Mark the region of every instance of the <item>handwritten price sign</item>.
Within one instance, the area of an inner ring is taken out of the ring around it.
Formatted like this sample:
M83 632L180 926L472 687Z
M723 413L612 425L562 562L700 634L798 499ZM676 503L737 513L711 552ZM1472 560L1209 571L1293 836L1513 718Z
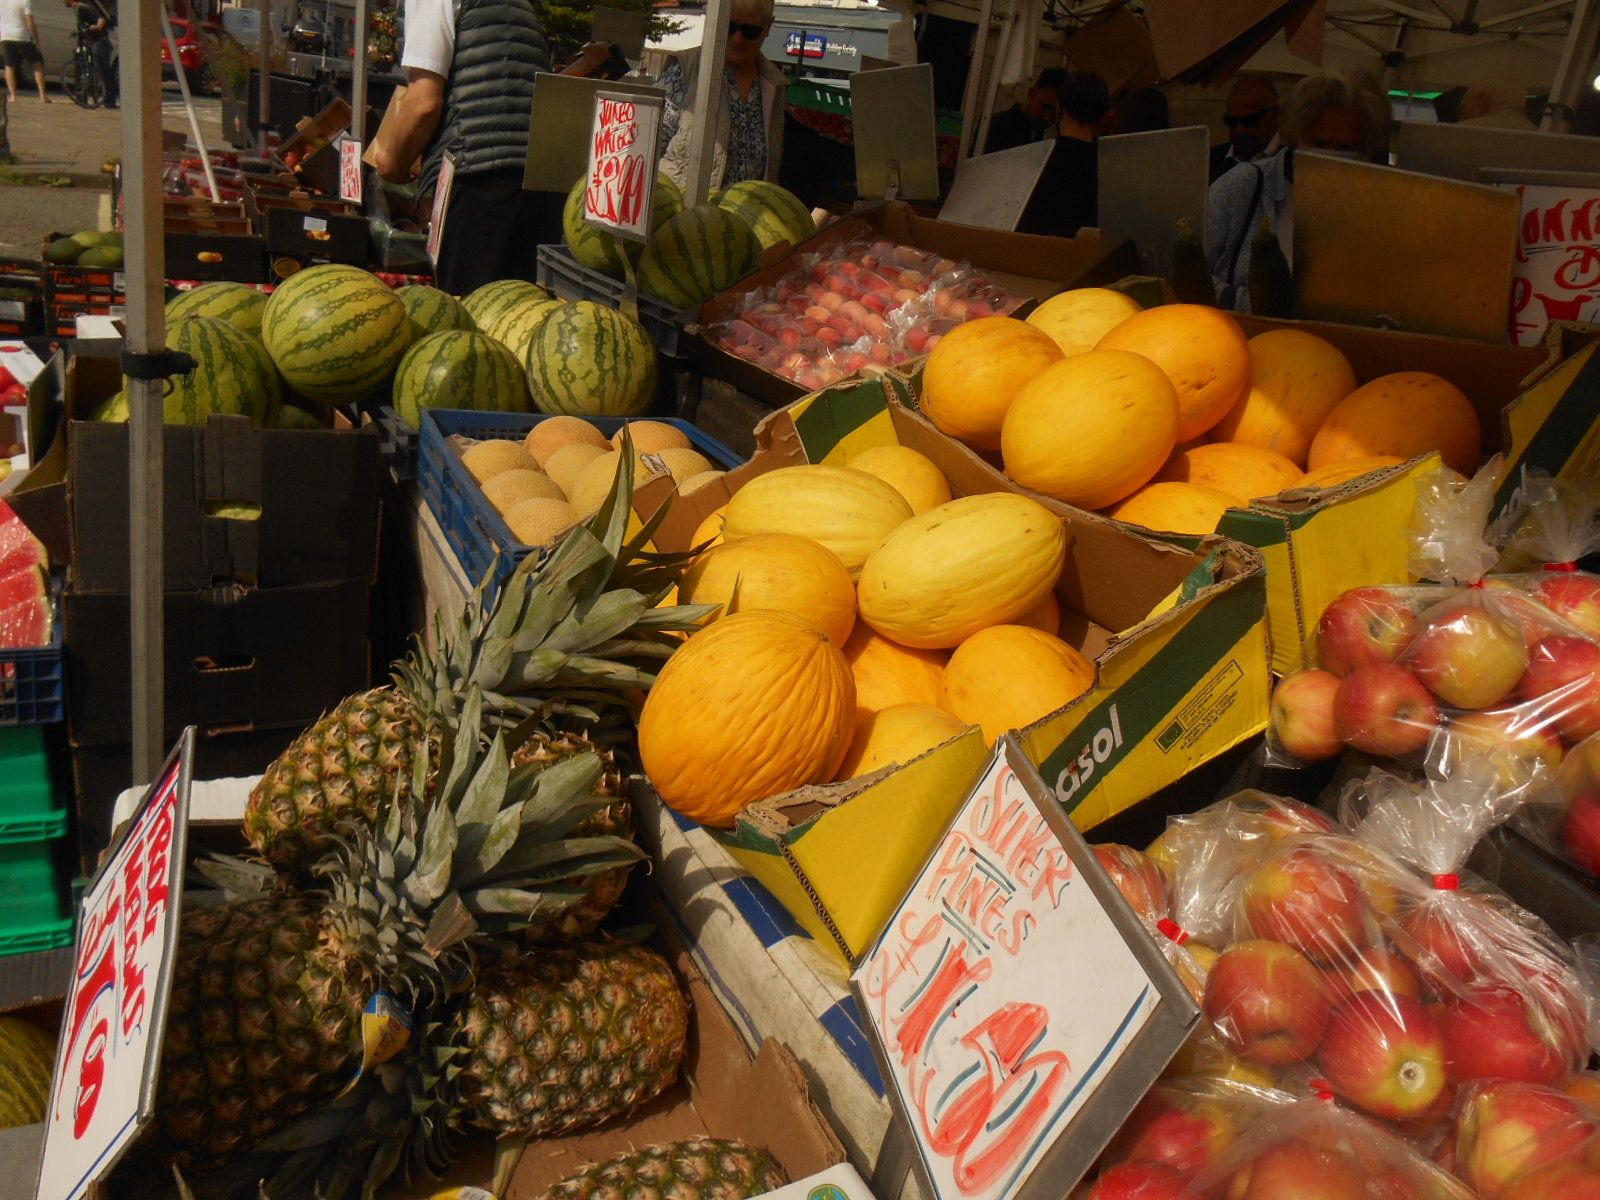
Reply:
M1540 186L1516 186L1523 203L1512 294L1512 319L1514 339L1518 345L1538 344L1551 321L1600 321L1600 190L1590 187Z
M584 219L588 223L623 238L641 242L649 240L658 159L657 145L662 106L661 98L602 92L597 93L584 197Z
M1196 1007L1019 748L1009 737L997 746L994 757L877 943L851 977L899 1113L909 1129L926 1183L940 1199L1006 1200L1031 1194L1065 1196L1175 1051L1198 1016Z
M185 860L193 729L187 731L142 803L121 843L102 867L82 902L72 985L67 1000L46 1125L46 1136L36 1200L78 1200L104 1176L152 1112L154 1084L170 987Z

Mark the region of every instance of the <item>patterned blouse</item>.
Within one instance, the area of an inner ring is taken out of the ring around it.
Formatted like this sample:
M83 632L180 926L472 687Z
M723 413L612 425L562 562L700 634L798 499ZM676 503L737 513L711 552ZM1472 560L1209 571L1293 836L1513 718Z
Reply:
M757 78L751 87L748 97L741 98L731 68L725 68L726 92L730 126L727 149L727 166L725 176L721 181L712 180L713 187L726 187L738 182L765 179L767 166L766 124L763 111L761 79ZM662 121L661 144L664 150L680 127L682 109L687 98L682 63L675 58L664 70L658 84L667 92Z

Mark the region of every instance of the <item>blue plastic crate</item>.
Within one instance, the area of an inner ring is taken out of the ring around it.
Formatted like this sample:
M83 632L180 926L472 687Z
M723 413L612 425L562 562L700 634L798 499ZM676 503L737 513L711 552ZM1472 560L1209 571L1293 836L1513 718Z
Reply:
M446 539L470 581L477 583L494 569L493 589L497 589L525 558L542 550L518 543L463 464L459 454L448 438L458 435L476 440L522 440L546 415L533 414L424 409L418 459L418 485L424 499L438 521ZM742 461L729 448L683 419L645 418L682 429L692 445L721 468L732 468ZM588 418L608 438L630 421L626 418Z
M375 405L370 411L374 423L378 426L380 437L380 455L398 483L412 482L417 476L419 432L407 428L401 421L395 409L390 404Z
M559 299L571 301L589 300L614 309L619 307L626 287L624 280L612 277L579 263L561 244L542 245L537 248L537 283ZM641 292L637 297L638 320L653 339L660 353L668 357L677 357L682 346L684 327L696 319L699 306L678 310Z
M52 724L64 721L64 674L60 624L59 618L53 622L52 643L46 647L27 649L0 649L0 727Z

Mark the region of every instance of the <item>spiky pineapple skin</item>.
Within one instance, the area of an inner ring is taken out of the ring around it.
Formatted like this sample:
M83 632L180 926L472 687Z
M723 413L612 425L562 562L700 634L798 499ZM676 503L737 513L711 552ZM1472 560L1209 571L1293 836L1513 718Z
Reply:
M249 844L281 873L302 873L343 823L359 820L371 825L383 800L410 793L413 760L426 733L423 719L410 699L395 687L383 687L350 696L303 733L271 764L250 795L243 821Z
M457 1021L452 1040L464 1051L459 1079L460 1103L473 1123L501 1134L545 1136L594 1125L628 1112L658 1094L675 1080L686 1049L688 1005L666 960L646 948L619 942L593 942L544 948L501 964L478 979Z
M741 1200L785 1186L789 1182L782 1169L766 1152L737 1141L705 1137L648 1147L583 1169L549 1189L539 1200Z

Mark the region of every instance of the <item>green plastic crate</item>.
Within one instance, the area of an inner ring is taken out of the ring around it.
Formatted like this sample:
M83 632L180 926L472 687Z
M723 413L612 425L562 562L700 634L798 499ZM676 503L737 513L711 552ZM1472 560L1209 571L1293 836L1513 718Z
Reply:
M0 845L34 842L63 837L67 831L66 806L55 798L42 728L34 726L0 730Z
M57 851L65 843L58 839L0 845L0 955L31 952L69 945L73 942L74 919L67 907Z

